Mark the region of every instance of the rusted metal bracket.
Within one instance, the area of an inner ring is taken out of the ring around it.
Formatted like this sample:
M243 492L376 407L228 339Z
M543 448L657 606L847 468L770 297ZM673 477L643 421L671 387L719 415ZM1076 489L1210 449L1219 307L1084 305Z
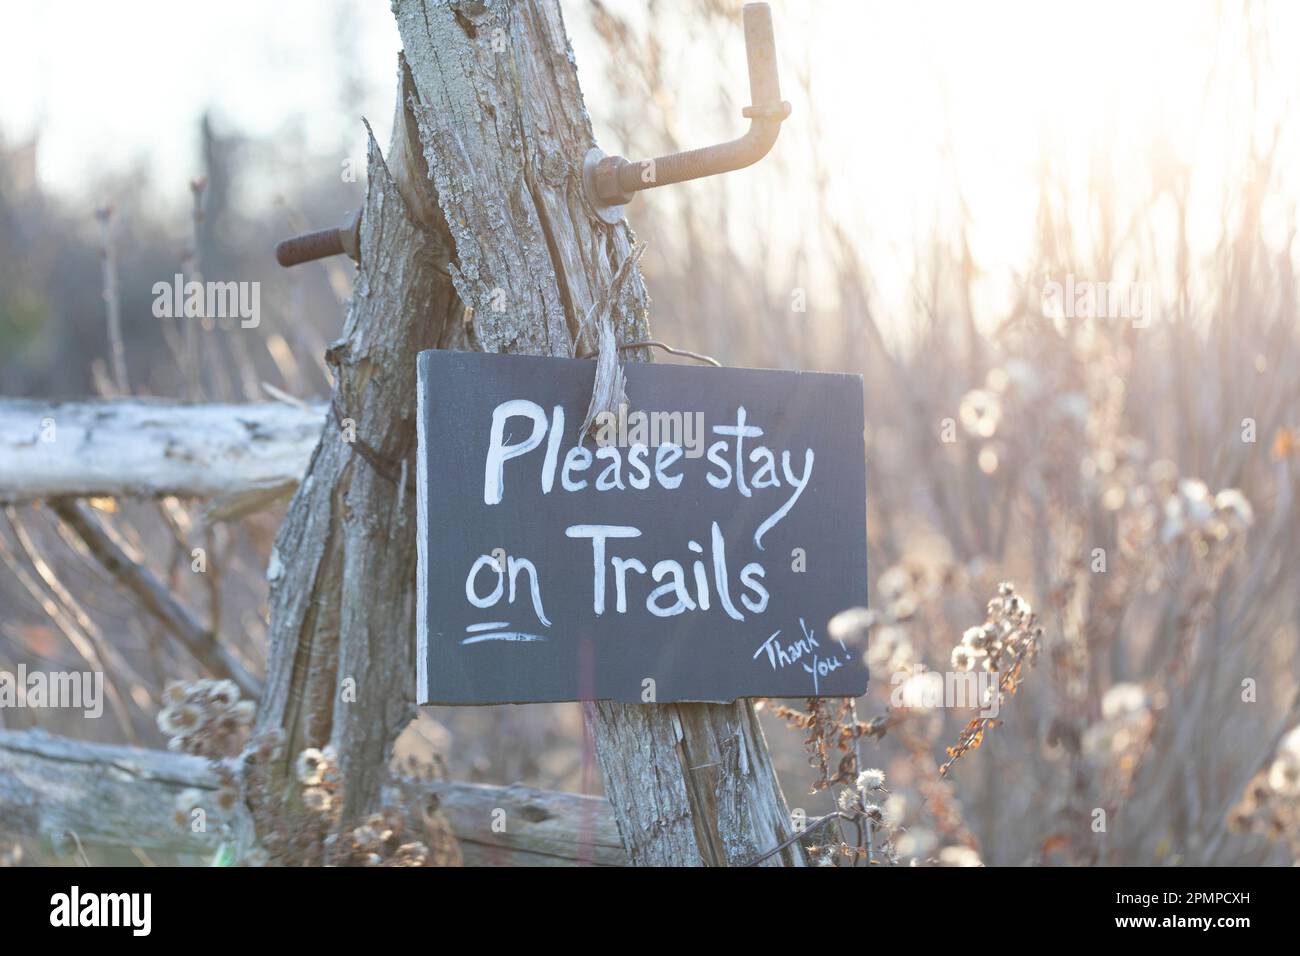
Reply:
M362 211L359 209L350 214L343 226L314 231L284 240L277 244L275 254L278 264L287 267L334 255L345 253L355 260L359 260L359 237Z
M750 128L742 137L720 144L635 162L620 156L608 156L596 148L589 150L584 159L583 173L584 187L589 203L602 220L612 224L622 219L624 207L638 191L729 172L752 165L768 153L777 139L781 124L791 111L790 103L781 100L771 13L768 3L746 3L742 12L752 105L741 112L751 120Z
M733 171L752 165L768 153L778 137L782 121L790 115L791 105L781 99L771 12L768 3L746 3L742 11L751 101L741 114L750 120L750 127L743 136L724 143L634 162L619 156L608 156L596 147L588 151L583 162L583 186L590 207L601 220L614 225L623 217L625 205L640 191ZM343 253L357 260L361 211L357 209L341 227L316 231L286 239L276 246L276 260L285 267Z

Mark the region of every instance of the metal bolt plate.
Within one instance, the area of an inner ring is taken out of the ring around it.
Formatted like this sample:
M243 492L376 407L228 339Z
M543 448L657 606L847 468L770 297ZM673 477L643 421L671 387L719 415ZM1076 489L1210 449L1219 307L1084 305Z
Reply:
M599 148L593 147L585 155L583 165L583 177L584 191L589 204L596 215L603 221L609 224L616 224L621 221L625 213L625 204L602 205L597 197L597 191L595 185L595 176L598 164L606 155Z

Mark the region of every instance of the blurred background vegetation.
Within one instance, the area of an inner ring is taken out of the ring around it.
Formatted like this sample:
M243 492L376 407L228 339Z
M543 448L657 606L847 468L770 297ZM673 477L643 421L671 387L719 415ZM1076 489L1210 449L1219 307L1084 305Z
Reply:
M648 250L642 261L656 338L739 365L862 372L866 380L872 689L858 704L861 764L886 771L878 860L1053 864L1289 863L1300 848L1300 741L1283 735L1300 721L1300 529L1295 502L1300 461L1300 313L1297 309L1297 9L1283 3L890 5L884 3L773 3L785 96L795 108L772 155L750 171L640 195L627 212ZM265 31L236 53L189 22L143 31L147 49L167 49L179 30L186 53L144 74L160 85L228 63L182 126L158 126L144 101L101 102L20 122L0 111L0 394L48 397L116 394L107 336L104 255L111 254L132 393L200 400L268 401L270 388L306 399L329 393L322 352L340 330L353 267L346 258L281 271L270 254L278 238L342 220L364 198L363 113L387 142L397 35L385 7L341 2L293 9L314 24L308 53L287 22L240 7L236 21ZM0 669L85 666L85 647L113 646L109 714L94 727L60 713L5 711L4 725L160 747L154 720L166 680L199 676L42 508L7 508L0 522ZM737 2L568 0L563 3L599 145L634 158L700 145L741 130L746 95ZM280 512L210 525L199 502L121 502L99 509L192 607L221 623L254 667L265 658L265 564ZM461 779L599 792L600 778L576 705L423 710L398 747ZM984 621L1002 580L1033 606L1043 633L1038 660L975 748L938 774L974 710L891 706L895 687L968 665L955 646ZM766 705L763 722L790 806L825 813L851 778L826 713L793 728ZM260 327L210 323L191 369L177 327L152 315L152 285L180 273L262 283ZM1149 290L1151 307L1140 323L1113 315L1066 315L1044 306L1044 290L1067 279ZM107 83L142 55L122 26L99 42ZM67 145L91 122L120 124L132 150ZM189 550L215 548L219 575L190 575ZM257 130L244 128L239 103L259 102ZM10 30L6 44L55 41ZM8 99L42 91L6 83Z

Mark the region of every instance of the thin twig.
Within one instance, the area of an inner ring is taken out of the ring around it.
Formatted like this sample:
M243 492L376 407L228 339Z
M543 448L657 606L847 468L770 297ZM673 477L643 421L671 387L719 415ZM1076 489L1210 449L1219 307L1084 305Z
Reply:
M115 388L118 395L130 395L130 386L127 374L124 345L121 327L121 311L119 281L113 231L113 206L108 205L96 210L95 215L100 224L102 277L103 281L103 298L106 304L108 336Z
M722 367L721 363L711 356L673 347L657 340L642 340L618 345L616 349L620 351L646 347L654 347L678 356L689 358L716 367ZM588 359L595 358L597 353L592 352L574 356L581 359Z
M8 547L7 543L0 537L0 557L34 601L39 605L51 622L65 637L91 670L106 674L106 690L124 735L134 743L138 743L123 697L118 690L113 671L105 661L110 657L117 666L117 672L129 671L129 667L115 648L104 640L81 608L67 600L70 595L37 551L35 544L19 521L13 507L5 507L3 514L23 556L27 557L27 566L18 560L19 554ZM51 593L46 594L29 572L28 565L39 576Z
M75 846L77 856L82 866L87 868L92 867L86 854L80 838L76 831L70 829L66 831L66 835L71 838Z
M198 621L149 570L131 558L97 521L73 499L52 499L50 503L53 510L79 537L104 568L141 601L142 606L164 625L186 648L194 658L218 676L233 680L248 697L255 699L261 695L261 685L234 655L218 641L214 633L204 628Z
M781 852L834 819L855 819L851 816L841 811L833 811L810 822L801 830L768 852L744 865L748 867L757 866Z

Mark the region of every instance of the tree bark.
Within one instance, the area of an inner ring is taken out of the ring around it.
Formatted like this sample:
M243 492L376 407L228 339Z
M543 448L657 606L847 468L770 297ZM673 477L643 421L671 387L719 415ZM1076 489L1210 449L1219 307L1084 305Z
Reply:
M415 355L425 348L463 346L463 308L449 280L446 229L438 224L407 103L413 89L404 64L400 71L393 140L386 163L372 137L369 143L369 180L361 230L360 261L342 338L330 347L326 357L335 372L331 416L279 532L269 561L270 615L268 670L257 720L258 729L279 729L283 744L278 776L285 800L294 801L298 789L288 770L302 749L332 744L338 751L343 793L341 820L346 826L378 808L393 740L414 714L413 619L415 555L414 467L415 417Z
M397 0L395 10L405 50L389 163L372 143L356 290L342 339L328 354L337 371L333 414L279 534L270 564L271 596L270 660L258 726L279 728L285 739L282 768L286 799L294 798L288 766L302 748L332 742L339 753L344 788L343 821L352 821L377 807L393 739L413 713L414 514L411 496L416 352L427 347L458 347L564 356L600 342L592 308L633 249L627 224L610 227L591 214L581 194L581 162L593 139L561 17L555 0L503 3ZM621 837L634 864L739 864L759 855L788 836L790 820L750 704L630 706L603 702L586 708ZM634 267L604 322L623 342L647 338L648 296ZM772 863L802 863L802 852L796 847L774 857ZM355 443L337 425L355 421Z
M633 235L625 222L611 227L598 219L585 202L581 185L582 159L594 141L558 4L555 0L507 2L395 0L394 7L417 95L413 108L425 160L453 247L450 275L461 300L472 310L472 339L482 350L572 357L579 342L588 350L600 344L591 309L633 249ZM633 864L730 865L754 859L789 837L791 824L754 710L748 700L729 704L627 705L604 701L586 706L609 798ZM634 264L611 315L618 342L648 339L648 295ZM797 845L771 858L770 865L803 864L803 851Z

